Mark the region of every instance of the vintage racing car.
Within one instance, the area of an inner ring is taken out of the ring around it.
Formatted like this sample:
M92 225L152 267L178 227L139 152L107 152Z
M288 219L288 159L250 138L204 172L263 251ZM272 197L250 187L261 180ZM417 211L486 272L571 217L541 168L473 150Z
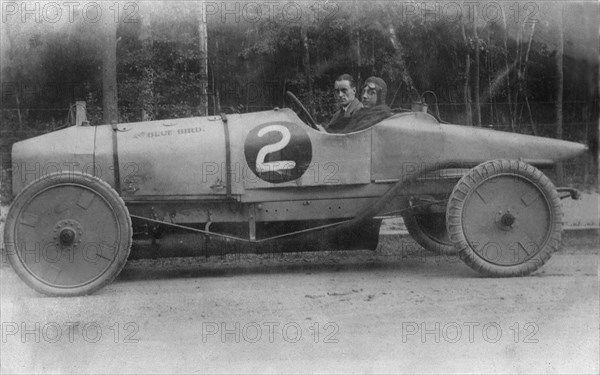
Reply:
M411 235L426 249L443 253L459 252L462 259L472 268L488 276L516 276L529 274L544 264L560 244L562 227L559 191L575 197L574 189L557 189L539 169L584 153L587 147L577 143L465 126L440 124L434 117L422 112L400 112L367 129L349 134L329 134L319 130L297 99L291 95L295 110L277 108L264 112L96 126L74 126L13 144L12 172L14 200L7 215L5 230L5 250L16 273L31 287L47 295L69 296L93 293L115 279L129 257L150 257L224 254L234 252L269 252L347 249L376 249L381 219L402 215Z

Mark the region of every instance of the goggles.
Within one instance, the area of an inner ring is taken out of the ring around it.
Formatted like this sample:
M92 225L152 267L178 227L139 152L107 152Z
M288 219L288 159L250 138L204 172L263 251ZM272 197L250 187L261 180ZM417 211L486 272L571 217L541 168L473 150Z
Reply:
M378 92L376 91L380 89L375 83L369 82L364 86L363 91L366 92L371 95L375 94Z

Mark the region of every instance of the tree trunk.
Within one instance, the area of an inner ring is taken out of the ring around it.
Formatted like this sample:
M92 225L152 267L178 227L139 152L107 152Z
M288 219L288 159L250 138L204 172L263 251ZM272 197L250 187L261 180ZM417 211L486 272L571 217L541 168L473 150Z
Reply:
M513 101L514 105L513 112L514 117L513 119L517 133L520 129L520 123L521 117L516 114L518 114L519 98L519 94L521 93L522 83L522 64L521 41L524 31L524 23L520 23L519 29L517 33L516 44L516 64L517 80L514 99Z
M360 28L357 28L351 32L351 44L354 51L354 60L356 64L357 71L362 64L360 40ZM353 0L353 13L352 18L357 19L360 13L358 3L359 0ZM352 72L355 74L355 71Z
M200 102L198 110L200 116L208 116L208 48L207 43L208 41L205 8L205 3L203 0L200 4L201 8L201 12L198 25L199 34L200 74Z
M22 131L23 129L23 123L20 105L20 98L19 96L20 94L18 90L15 94L15 98L17 106L17 115L19 126L19 131ZM21 82L20 80L17 82Z
M537 131L536 127L534 123L532 114L528 99L528 94L526 84L527 86L527 81L526 77L529 55L531 48L533 38L535 31L535 27L536 23L532 23L531 32L529 38L527 50L525 56L525 62L524 60L522 75L521 74L519 89L524 91L525 95L526 104L528 109L531 127L534 135L537 135Z
M146 56L145 60L148 64L144 68L144 72L141 84L141 93L139 97L139 104L141 108L141 121L149 121L155 118L154 97L154 70L150 63L152 59L153 41L151 33L151 17L150 12L142 16L141 29L139 38L142 44L144 53Z
M508 31L506 21L506 12L502 12L503 19L504 33L504 56L506 73L507 87L507 94L509 113L510 120L511 124L511 128L512 132L516 131L514 120L512 104L511 92L510 83L510 66L508 62L508 41L507 43L508 35Z
M350 32L350 52L349 52L353 67L352 74L356 75L357 70L358 72L362 63L361 51L360 40L360 30L358 29Z
M493 58L490 58L492 54L491 49L486 55L485 62L486 69L488 73L487 75L488 79L488 91L490 111L489 121L490 127L494 123L495 119L495 105L493 100L492 83L490 72L493 72L494 70ZM488 46L492 46L490 30L488 28L487 33L487 40Z
M212 71L212 88L213 106L213 110L215 116L221 113L218 86L216 83L215 74L218 78L219 56L219 42L218 37L214 37L214 46L211 73Z
M103 112L103 123L110 124L114 122L118 122L118 108L117 85L117 62L116 58L117 42L116 36L117 32L117 23L108 17L104 25L105 37L105 43L102 54Z
M463 96L465 105L466 117L466 124L471 126L473 121L472 116L469 81L470 75L470 60L469 43L466 36L464 24L465 23L461 24L461 29L463 38L467 51L465 57L465 68L463 88Z
M528 111L529 115L530 122L532 130L533 135L538 136L539 134L537 127L534 121L531 109L527 95L525 98Z
M306 83L308 91L308 108L309 112L313 106L313 91L311 70L309 48L309 44L306 27L303 24L301 27L301 37L304 49L304 52L302 62L303 68L305 73Z
M564 8L561 10L558 22L559 30L559 37L556 58L557 80L556 103L555 111L556 113L556 138L562 139L563 135L563 94L564 84L563 65L564 43L564 28L562 15ZM557 181L558 184L564 184L564 171L562 163L558 162L556 167ZM561 3L561 9L563 6Z
M482 125L481 120L480 90L480 42L477 31L477 27L475 23L473 25L473 33L475 41L475 60L474 83L474 88L475 114L475 123L479 128Z
M15 37L21 32L21 25L18 21L17 23L0 22L0 35L6 35L8 42L8 48L5 43L2 47L4 51L4 56L5 60L0 59L0 63L6 64L6 66L2 66L2 69L6 69L7 73L11 71L17 73L14 75L9 75L9 77L5 92L4 82L2 85L2 94L3 96L0 103L9 97L4 97L10 90L10 80L14 80L13 84L16 84L14 94L19 128L19 132L23 130L23 120L21 111L20 96L22 94L20 88L24 80L22 76L23 72L20 68L21 60L16 57L19 56L18 49L18 44ZM5 79L4 75L0 78Z

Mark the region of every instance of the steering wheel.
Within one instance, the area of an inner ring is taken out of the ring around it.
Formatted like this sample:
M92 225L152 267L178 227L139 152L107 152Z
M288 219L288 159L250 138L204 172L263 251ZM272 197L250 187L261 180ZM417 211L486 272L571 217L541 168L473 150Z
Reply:
M310 127L316 130L320 131L316 124L316 123L308 111L303 105L299 99L292 93L290 91L286 91L286 95L291 101L294 105L294 110L299 116L302 120L308 123Z

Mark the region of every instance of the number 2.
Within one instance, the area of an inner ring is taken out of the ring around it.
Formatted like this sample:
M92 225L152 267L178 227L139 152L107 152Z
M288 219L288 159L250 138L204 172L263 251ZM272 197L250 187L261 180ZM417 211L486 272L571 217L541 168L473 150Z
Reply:
M282 139L276 143L264 146L259 151L256 160L256 169L258 173L274 171L294 169L296 165L295 161L285 160L269 162L265 162L265 159L268 154L282 150L288 145L291 139L291 135L289 129L280 125L271 125L265 127L258 132L258 137L262 137L269 132L278 132L282 134Z

